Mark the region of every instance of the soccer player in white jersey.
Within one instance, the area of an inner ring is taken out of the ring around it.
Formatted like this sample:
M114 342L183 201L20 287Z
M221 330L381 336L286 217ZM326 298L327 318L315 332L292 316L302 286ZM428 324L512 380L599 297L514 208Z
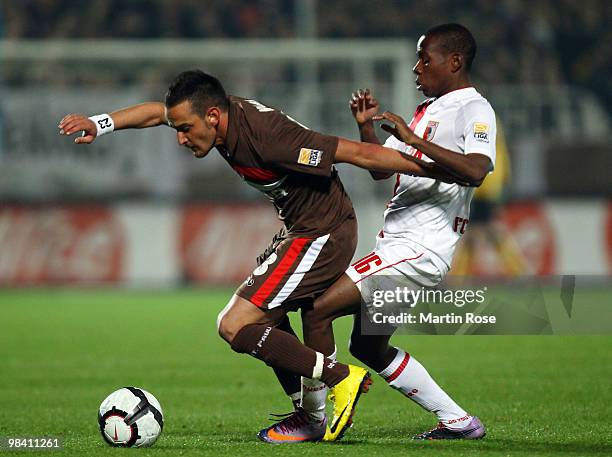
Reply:
M455 402L432 378L421 364L404 350L389 345L390 335L363 335L359 314L361 300L368 301L363 280L383 275L401 275L417 289L438 284L449 270L456 244L468 225L470 202L474 190L493 169L495 161L495 115L491 106L471 84L469 74L476 50L475 39L466 28L457 24L445 24L430 29L417 43L418 60L413 70L416 75L417 88L429 98L419 105L409 126L393 113L378 114L379 104L368 90L355 92L349 104L359 128L362 141L380 144L374 129L373 120L388 120L394 125L382 125L383 129L393 134L384 145L430 162L434 162L469 185L450 184L434 179L398 174L394 195L385 212L384 226L377 238L375 251L352 265L346 272L325 294L315 301L314 308L304 323L306 344L325 353L333 352L333 339L329 323L337 317L352 313L356 315L350 343L351 354L376 371L389 385L437 416L439 426L414 437L418 439L477 439L485 436L485 428L478 417L471 415ZM339 431L350 425L351 417L342 417L341 405L334 405L340 417L332 422L340 425L334 430L328 430L325 440L337 440ZM375 179L389 178L392 174L371 172Z

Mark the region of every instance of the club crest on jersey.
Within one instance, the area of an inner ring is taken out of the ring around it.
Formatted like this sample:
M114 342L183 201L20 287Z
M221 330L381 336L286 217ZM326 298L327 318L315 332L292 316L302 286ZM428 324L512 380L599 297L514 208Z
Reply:
M319 165L323 151L314 149L306 148L301 148L298 159L297 163L301 164L315 167Z
M478 141L485 143L489 143L489 138L488 134L489 128L488 124L484 123L480 123L476 122L475 124L474 122L474 138Z
M426 127L424 132L423 139L431 141L433 138L438 127L439 123L438 121L429 121Z

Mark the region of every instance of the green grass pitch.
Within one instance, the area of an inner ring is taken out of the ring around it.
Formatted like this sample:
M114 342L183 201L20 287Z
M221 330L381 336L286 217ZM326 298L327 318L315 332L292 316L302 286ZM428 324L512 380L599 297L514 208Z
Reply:
M551 455L612 455L612 337L395 336L393 342L410 351L469 412L477 413L488 427L488 436L479 442L413 442L411 436L435 425L435 418L393 390L377 377L369 394L363 397L357 409L355 425L341 442L276 446L259 443L254 434L268 423L268 412L286 412L291 408L269 368L258 361L232 352L215 333L216 316L232 292L224 289L192 289L164 291L42 289L38 290L0 290L0 436L60 436L65 440L64 449L54 455L70 456L149 455L273 456L278 455L432 456ZM99 402L112 391L127 384L142 387L155 394L164 408L166 423L161 438L153 448L132 450L110 448L100 440L96 418ZM348 317L335 323L340 360L351 361L346 344L351 322ZM1 455L17 455L2 450Z

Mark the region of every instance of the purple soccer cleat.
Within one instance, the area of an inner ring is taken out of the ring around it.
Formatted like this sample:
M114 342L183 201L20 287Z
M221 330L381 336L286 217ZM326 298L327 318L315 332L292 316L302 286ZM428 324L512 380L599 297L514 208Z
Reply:
M423 432L422 434L412 437L416 440L438 440L461 439L482 439L486 434L486 429L478 417L473 416L471 420L467 426L461 429L450 429L440 422L437 427L429 431Z
M273 444L292 444L304 442L312 442L321 441L326 431L326 419L318 421L310 418L307 412L300 408L289 414L279 422L265 429L261 430L258 434L258 438L265 442Z

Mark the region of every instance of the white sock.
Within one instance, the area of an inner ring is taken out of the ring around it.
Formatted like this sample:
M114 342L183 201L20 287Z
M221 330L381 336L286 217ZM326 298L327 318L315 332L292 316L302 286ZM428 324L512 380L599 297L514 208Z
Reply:
M299 391L289 395L289 396L294 406L295 407L300 405L301 403L302 392L300 391Z
M402 350L398 348L398 353L389 366L379 373L388 383L391 387L400 391L406 396L437 416L439 421L449 428L461 429L467 425L471 416L446 394L432 378L427 371L418 361Z
M302 396L301 407L307 412L311 419L319 421L323 420L326 416L326 400L328 389L324 383L318 380L302 377ZM326 357L326 361L328 360L335 361L337 351L335 350L331 355Z

